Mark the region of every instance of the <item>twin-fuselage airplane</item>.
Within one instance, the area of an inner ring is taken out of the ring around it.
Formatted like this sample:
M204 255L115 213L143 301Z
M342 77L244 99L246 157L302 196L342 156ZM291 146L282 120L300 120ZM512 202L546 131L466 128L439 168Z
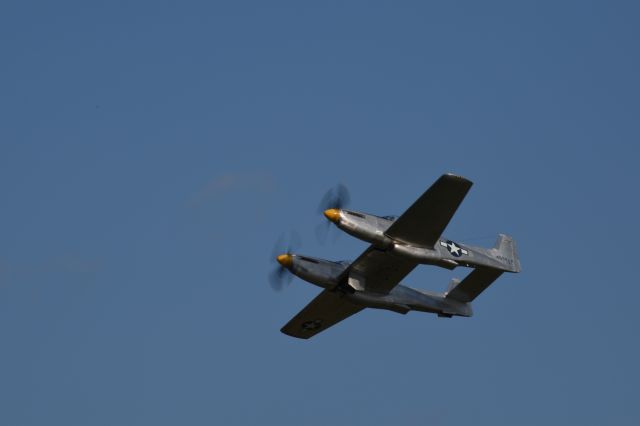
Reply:
M307 339L367 307L388 310L404 314L412 310L433 313L443 317L472 316L471 302L504 272L520 272L520 264L513 239L500 233L495 247L489 249L458 243L442 237L442 233L473 183L460 176L445 173L400 217L381 217L349 210L332 208L325 211L324 215L344 232L372 244L353 262L336 262L288 253L279 255L276 260L294 275L325 289L280 330L293 337ZM470 267L474 269L463 281L453 279L445 293L436 293L408 287L399 283L419 264L434 265L450 269L460 266Z

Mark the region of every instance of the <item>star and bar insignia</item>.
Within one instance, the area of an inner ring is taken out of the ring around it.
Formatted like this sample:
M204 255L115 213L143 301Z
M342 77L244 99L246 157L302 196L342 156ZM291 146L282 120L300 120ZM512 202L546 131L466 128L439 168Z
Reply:
M458 257L469 254L468 253L468 251L464 249L452 241L449 240L445 241L440 241L440 245L447 248L447 249L453 256Z
M318 329L322 324L322 320L316 319L318 320L308 321L304 322L301 326L303 329L311 331L314 330Z

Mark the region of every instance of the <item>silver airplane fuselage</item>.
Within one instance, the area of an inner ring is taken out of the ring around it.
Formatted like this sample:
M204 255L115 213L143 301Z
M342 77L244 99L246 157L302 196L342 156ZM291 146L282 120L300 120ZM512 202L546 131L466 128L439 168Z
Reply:
M279 256L278 261L295 275L304 280L323 288L339 290L345 297L355 304L365 307L388 310L404 314L412 310L426 312L435 313L441 316L450 317L455 315L468 317L472 315L471 304L445 298L445 294L433 293L397 284L389 293L384 294L363 290L357 290L341 280L345 271L349 266L349 262L337 262L297 255L288 254Z
M505 258L501 259L499 253L494 249L488 249L460 244L444 238L440 239L433 248L416 247L401 241L393 240L384 233L392 225L396 218L391 216L381 217L359 212L341 209L329 209L323 214L341 230L359 239L370 243L379 248L420 264L436 265L448 269L453 269L458 266L473 267L489 267L509 271L517 269L510 259Z

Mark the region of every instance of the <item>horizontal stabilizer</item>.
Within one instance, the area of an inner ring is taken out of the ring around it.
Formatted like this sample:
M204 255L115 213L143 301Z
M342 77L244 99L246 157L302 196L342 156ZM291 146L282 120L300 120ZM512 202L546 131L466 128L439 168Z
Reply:
M445 294L446 298L455 300L460 302L467 303L472 301L483 291L497 279L503 272L502 270L491 268L477 268L472 271L465 279L456 283L457 280L452 281L447 292Z
M447 294L455 288L461 281L461 280L457 278L453 278L450 282L446 292Z

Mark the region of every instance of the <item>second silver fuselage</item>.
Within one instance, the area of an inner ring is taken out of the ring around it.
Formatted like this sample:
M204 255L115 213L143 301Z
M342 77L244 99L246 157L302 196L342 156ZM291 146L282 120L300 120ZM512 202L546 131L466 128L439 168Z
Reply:
M405 314L411 310L434 313L444 316L472 316L472 310L470 304L445 298L443 294L427 292L402 285L395 286L389 293L383 294L364 290L357 290L344 283L338 282L349 265L349 262L336 262L296 255L292 255L292 263L289 269L295 275L306 281L321 287L343 292L344 296L356 304L366 307L383 309Z

